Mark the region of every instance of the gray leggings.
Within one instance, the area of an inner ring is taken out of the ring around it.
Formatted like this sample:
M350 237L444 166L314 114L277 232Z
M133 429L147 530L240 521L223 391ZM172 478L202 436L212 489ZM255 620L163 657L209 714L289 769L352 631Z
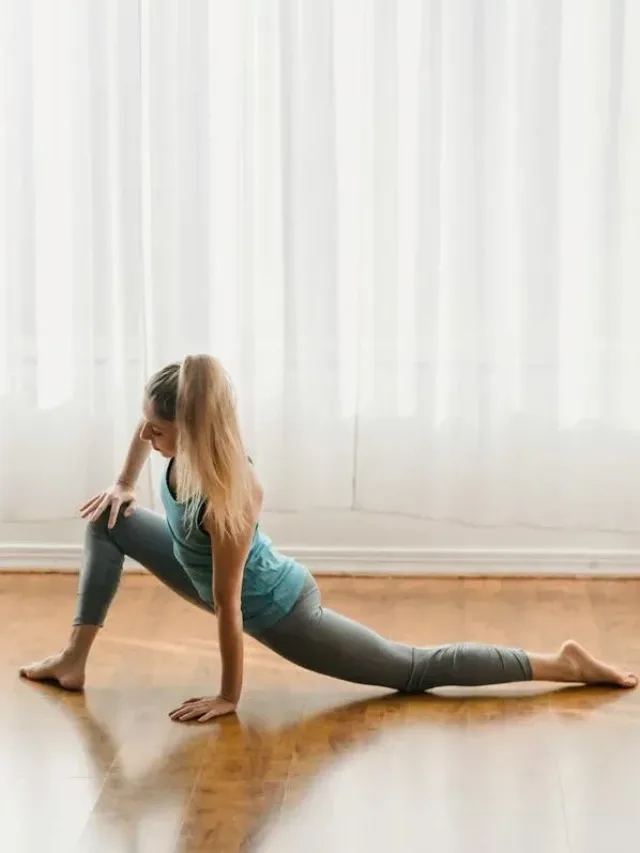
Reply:
M407 693L420 693L435 687L448 685L473 686L530 680L532 676L529 658L523 650L489 645L464 643L422 648L391 641L358 623L322 606L320 592L310 574L303 590L291 612L270 628L253 635L255 639L284 658L306 669L345 681L383 687ZM107 529L107 514L87 527L84 557L79 584L75 625L102 625L119 584L125 555L144 566L168 587L194 604L211 612L211 606L202 600L184 569L174 556L170 532L164 518L144 509L136 509L128 519L121 515L113 529Z

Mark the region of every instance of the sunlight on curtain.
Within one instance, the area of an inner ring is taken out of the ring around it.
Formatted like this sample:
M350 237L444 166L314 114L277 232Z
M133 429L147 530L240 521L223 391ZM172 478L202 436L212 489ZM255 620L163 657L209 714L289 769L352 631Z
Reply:
M239 365L240 346L239 288L229 286L230 282L237 283L241 275L240 268L242 258L239 231L241 224L243 81L244 68L240 46L242 42L242 4L227 4L221 0L211 6L208 24L209 45L208 50L209 60L204 59L209 87L208 108L208 138L210 146L209 179L210 218L208 233L211 244L216 246L216 251L210 253L211 271L211 296L209 311L211 335L220 358L234 376Z
M33 183L36 188L34 227L35 290L34 294L38 408L49 409L66 403L73 394L72 301L72 260L73 222L71 208L73 133L73 118L75 95L71 68L74 56L74 4L68 0L53 4L40 0L35 0L33 7L32 52L33 120ZM51 279L55 270L55 287Z
M235 381L248 444L266 482L269 508L290 511L324 508L454 519L470 525L520 524L581 529L637 529L640 405L638 401L640 288L640 117L639 8L631 3L567 0L561 4L392 0L238 0L63 0L58 4L5 0L0 13L4 84L0 89L0 267L1 517L63 514L113 475L139 410L142 383L150 371L189 352L210 351L222 359ZM50 470L35 502L17 460L28 458L30 476Z
M372 234L371 205L372 149L371 143L372 109L371 79L369 73L372 16L366 0L334 6L334 32L333 71L335 82L335 100L337 209L336 222L338 251L337 258L338 304L338 367L340 387L340 409L342 416L351 421L355 416L362 401L371 397L372 389L367 377L360 375L360 366L364 363L370 364L372 341L371 332L370 271L368 267Z
M9 313L10 307L8 283L9 265L9 252L0 250L0 401L9 393L9 353L10 349L9 330ZM0 133L0 240L5 239L8 232L8 202L9 198L8 179L6 164L8 163L7 133ZM0 117L8 116L9 112L7 93L6 68L7 64L4 60L4 47L9 36L8 21L6 14L0 14Z
M0 295L2 335L0 446L0 519L9 521L72 518L83 499L112 479L121 459L139 408L145 366L141 334L140 148L139 33L137 7L126 0L96 0L92 3L7 0L0 8L1 54L4 78L1 107L3 157L0 162L3 216L0 231ZM141 495L149 497L143 480Z
M640 55L634 45L640 31L640 5L627 3L620 36L621 50L615 56L619 63L615 84L619 87L617 143L618 147L616 189L618 207L613 206L611 225L613 242L617 249L610 271L613 280L618 282L619 295L612 308L613 320L616 336L611 346L609 362L614 381L610 383L610 402L615 419L625 430L636 430L640 421L640 396L638 392L638 368L640 364L640 336L638 332L638 319L640 315L640 289L638 285L640 265L640 161L640 113L638 109L638 82L640 78Z
M397 409L399 417L412 417L416 412L417 366L416 362L415 293L417 281L417 245L419 237L418 218L418 184L415 166L418 161L418 132L419 112L416 106L419 102L420 68L420 40L422 29L422 3L418 0L410 0L398 7L395 54L398 62L397 88L399 93L397 127L398 150L397 225L398 244L397 249L398 312L397 317L397 366L398 382Z

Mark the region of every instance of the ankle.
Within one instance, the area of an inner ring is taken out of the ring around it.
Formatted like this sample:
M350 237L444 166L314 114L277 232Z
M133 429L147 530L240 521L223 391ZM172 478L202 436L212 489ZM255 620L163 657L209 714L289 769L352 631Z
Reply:
M567 662L563 658L561 652L552 654L538 654L530 655L530 661L532 669L532 680L537 681L561 682L566 680L570 674L568 670Z
M73 627L68 643L62 653L64 659L70 663L85 663L100 626L88 625L78 625Z
M70 643L61 651L61 657L64 663L85 666L88 656L88 649L82 649Z

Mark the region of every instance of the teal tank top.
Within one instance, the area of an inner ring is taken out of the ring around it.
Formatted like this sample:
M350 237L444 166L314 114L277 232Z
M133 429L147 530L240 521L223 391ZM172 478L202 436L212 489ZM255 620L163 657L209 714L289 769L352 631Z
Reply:
M256 524L250 550L244 569L241 598L243 624L247 633L258 633L274 624L290 612L301 593L308 576L308 571L296 561L281 554L274 548L270 540ZM174 555L184 568L203 600L216 608L213 599L213 561L209 534L196 524L190 531L184 519L185 505L176 500L169 486L170 460L162 477L160 493L173 543Z

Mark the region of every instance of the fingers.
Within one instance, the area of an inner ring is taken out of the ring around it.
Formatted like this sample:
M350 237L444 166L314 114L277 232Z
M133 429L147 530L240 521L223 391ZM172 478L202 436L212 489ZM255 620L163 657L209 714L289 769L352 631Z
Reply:
M171 719L178 721L186 721L194 719L203 715L207 710L207 705L203 703L195 703L188 706L180 708L170 714Z
M81 517L92 522L97 520L108 507L111 506L108 522L109 530L115 526L119 512L125 505L121 498L112 496L110 493L105 492L92 498L80 508L79 512ZM124 517L130 517L137 507L137 503L134 499L126 503L126 507L123 512Z
M204 714L206 709L199 705L197 705L190 711L184 711L180 714L176 714L172 719L177 720L182 723L186 723L190 720L194 720Z
M211 700L195 697L184 702L182 706L169 713L170 718L175 721L185 722L197 720L199 722L206 722L229 712L222 706L211 707Z
M81 516L84 518L87 517L98 504L104 495L102 494L93 497L82 506L81 506L79 511Z
M137 504L135 500L131 500L127 505L124 511L123 515L126 517L130 517L133 513L137 507Z
M109 504L109 494L103 494L99 502L93 509L91 513L88 517L90 522L94 522L98 520L108 506Z
M193 698L185 701L180 707L175 709L169 713L170 717L174 718L174 715L178 714L178 713L187 709L187 706L190 706L196 703L202 702L201 698Z
M118 498L113 498L111 502L111 507L109 515L108 524L108 529L111 529L115 526L120 508L121 508L122 504L121 500Z
M203 697L194 697L184 701L179 708L175 709L168 714L172 717L179 712L187 709L187 706L191 706L195 703L200 703L204 701Z
M88 519L92 521L96 519L97 515L96 514L97 510L102 506L103 502L102 496L100 497L89 506L82 514L82 518Z
M213 710L204 714L204 716L199 717L198 722L204 723L210 721L210 720L222 715L222 713L218 711Z

